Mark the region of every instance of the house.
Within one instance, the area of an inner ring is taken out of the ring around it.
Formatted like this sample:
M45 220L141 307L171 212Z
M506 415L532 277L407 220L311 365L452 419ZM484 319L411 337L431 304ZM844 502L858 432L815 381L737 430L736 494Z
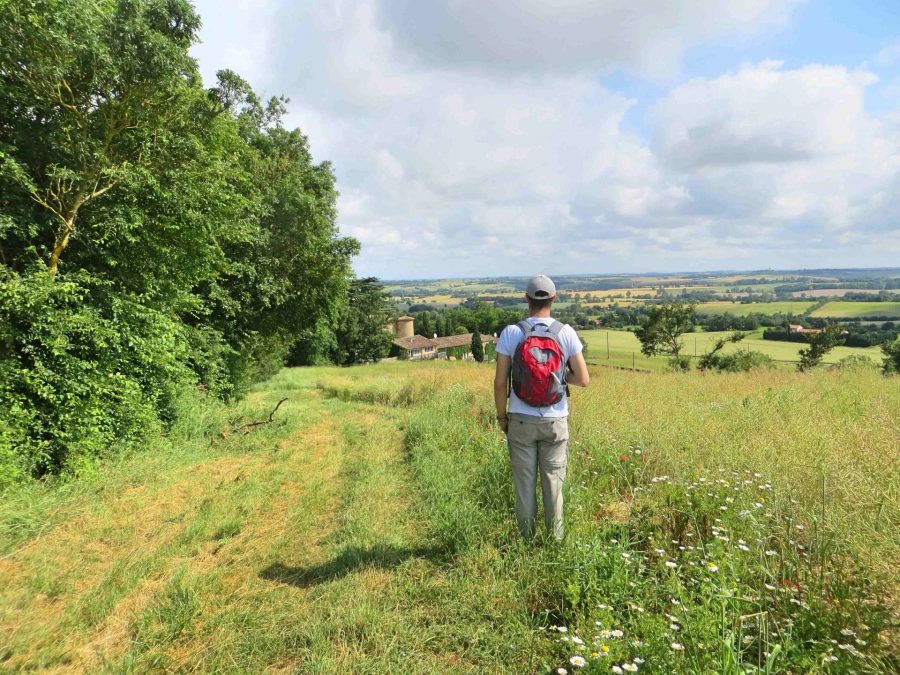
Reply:
M806 328L801 325L797 324L788 324L788 330L789 334L815 334L823 332L821 329Z
M457 358L466 359L471 358L471 347L472 333L444 337L440 337L436 335L432 338L414 334L413 321L412 317L400 317L388 325L388 330L392 331L394 335L392 353L401 359L407 360L420 360L440 358ZM488 350L487 345L497 343L498 337L490 335L482 335L482 343L486 348L486 353L491 354L494 350Z
M392 342L399 357L403 359L416 360L431 359L436 358L437 354L436 347L433 340L419 335L414 335L410 337L395 338Z

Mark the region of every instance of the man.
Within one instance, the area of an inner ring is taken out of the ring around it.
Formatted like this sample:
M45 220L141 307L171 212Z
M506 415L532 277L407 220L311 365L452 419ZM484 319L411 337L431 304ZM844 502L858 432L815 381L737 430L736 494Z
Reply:
M501 334L498 344L494 388L494 396L498 424L507 437L516 496L515 511L518 527L523 537L529 541L534 533L537 508L535 485L536 475L539 469L546 525L551 535L559 541L563 535L563 500L562 489L566 474L568 449L568 408L566 384L587 387L590 378L582 352L582 345L573 328L551 319L551 307L557 296L555 285L549 277L539 274L531 279L525 289L530 315L524 322L506 327ZM551 378L537 378L550 389L558 388L557 402L541 406L554 398L541 398L544 394L531 395L533 389L542 387L523 386L510 376L514 369L519 380L528 377L521 374L531 366L522 364L530 358L527 352L536 355L539 369L541 362L552 364L557 355L554 350L561 350L563 382L554 372ZM526 340L530 344L545 345L524 350ZM517 394L516 388L529 402L524 400Z

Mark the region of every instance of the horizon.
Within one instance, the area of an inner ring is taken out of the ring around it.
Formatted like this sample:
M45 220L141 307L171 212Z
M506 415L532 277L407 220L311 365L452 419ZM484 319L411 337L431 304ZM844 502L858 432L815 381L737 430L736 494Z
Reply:
M716 275L739 274L743 275L756 274L798 274L820 272L893 272L900 274L900 267L886 266L875 266L873 267L829 267L807 268L767 268L745 269L725 269L690 271L682 270L666 272L656 270L636 272L573 273L566 273L562 272L546 275L566 278L579 277L592 278L615 277L671 276L682 275ZM473 276L458 277L454 276L419 277L411 278L378 278L381 283L386 284L421 281L456 281L479 280L512 279L530 279L530 274L520 275Z

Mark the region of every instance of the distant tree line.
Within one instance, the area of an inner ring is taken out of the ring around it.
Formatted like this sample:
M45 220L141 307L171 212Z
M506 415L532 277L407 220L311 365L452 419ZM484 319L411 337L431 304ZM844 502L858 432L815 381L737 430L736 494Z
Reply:
M285 98L260 99L236 73L221 70L216 87L205 89L189 49L196 42L200 21L188 0L35 0L0 3L0 392L0 482L79 468L94 457L131 447L178 416L185 391L226 398L240 396L251 383L278 370L289 356L296 363L355 360L383 351L390 308L382 291L372 280L354 280L349 261L360 245L337 232L335 178L329 163L314 163L304 134L284 128Z

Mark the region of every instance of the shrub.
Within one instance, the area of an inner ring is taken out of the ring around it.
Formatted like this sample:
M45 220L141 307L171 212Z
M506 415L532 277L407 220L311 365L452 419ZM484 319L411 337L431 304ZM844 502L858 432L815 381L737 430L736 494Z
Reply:
M189 369L183 365L185 346L181 326L168 317L109 293L105 285L83 273L55 279L42 272L23 275L9 274L0 281L0 397L5 402L0 412L0 478L12 479L29 474L37 476L85 465L85 460L106 454L111 447L138 443L150 431L159 427L159 419L170 418L177 391L193 379Z

